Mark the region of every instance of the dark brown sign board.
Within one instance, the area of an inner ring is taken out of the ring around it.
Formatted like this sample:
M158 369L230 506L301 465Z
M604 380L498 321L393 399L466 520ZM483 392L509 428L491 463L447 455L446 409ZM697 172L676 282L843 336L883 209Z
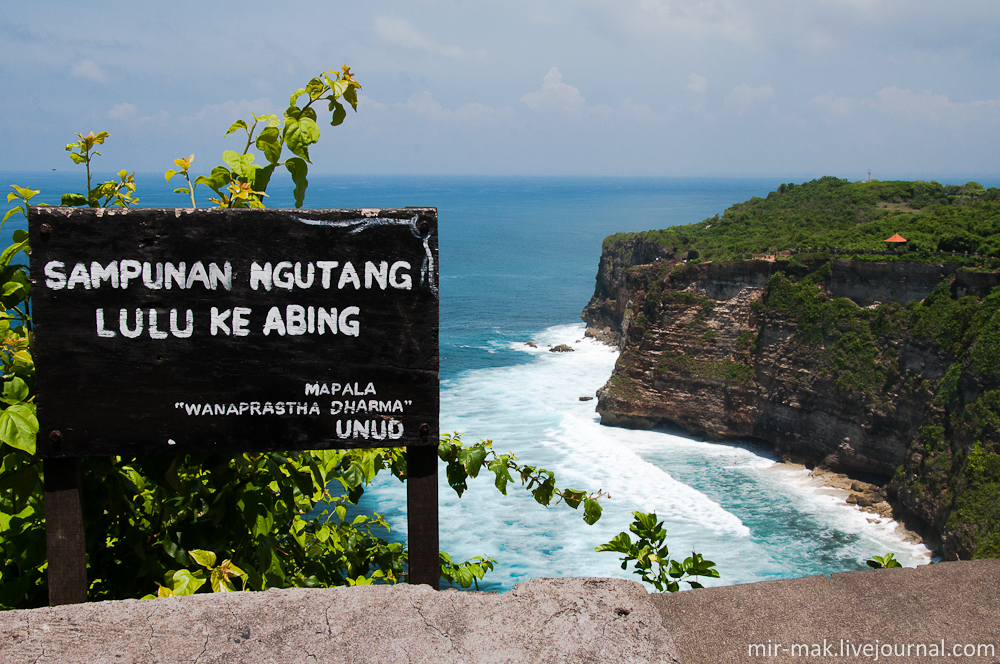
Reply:
M264 451L364 447L407 447L410 582L439 586L437 479L439 326L437 209L433 208L337 210L196 210L32 208L30 214L32 309L39 452L44 458L49 605L86 602L88 585L82 509L80 456Z
M39 453L47 458L126 454L160 454L436 445L438 437L438 240L436 208L329 210L201 210L40 208L30 209L31 263Z

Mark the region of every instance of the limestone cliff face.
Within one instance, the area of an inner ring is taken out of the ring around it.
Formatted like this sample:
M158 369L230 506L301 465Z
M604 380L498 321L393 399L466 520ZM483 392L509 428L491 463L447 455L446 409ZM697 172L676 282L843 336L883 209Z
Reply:
M840 471L892 477L903 465L921 430L944 410L934 402L938 385L955 358L895 325L892 314L906 309L886 304L922 300L944 279L950 281L953 293L985 296L1000 280L996 275L958 272L954 266L830 260L818 276L815 265L759 260L725 264L685 264L660 246L607 246L601 260L595 294L581 316L590 325L620 333L621 356L609 381L598 393L598 408L603 424L646 428L669 422L711 439L754 437L769 441L783 457ZM825 338L802 326L800 312L770 305L766 296L769 282L778 272L789 281L813 278L825 302L836 301L845 321L864 320L865 329L842 322ZM941 504L922 504L905 490L899 493L907 508L941 536L947 536ZM969 553L959 545L953 555Z

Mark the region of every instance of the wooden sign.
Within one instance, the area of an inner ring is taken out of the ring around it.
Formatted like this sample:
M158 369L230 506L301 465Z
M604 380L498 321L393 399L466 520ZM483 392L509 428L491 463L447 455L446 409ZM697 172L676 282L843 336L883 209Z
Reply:
M364 210L199 210L31 208L30 222L32 293L40 454L46 457L253 451L438 445L438 267L436 208Z

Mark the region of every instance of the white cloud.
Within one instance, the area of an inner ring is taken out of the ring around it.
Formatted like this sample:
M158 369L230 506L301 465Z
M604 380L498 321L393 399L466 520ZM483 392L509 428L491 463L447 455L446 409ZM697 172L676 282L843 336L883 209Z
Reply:
M865 105L887 114L915 117L935 123L944 119L965 116L977 111L983 110L996 112L1000 106L1000 100L973 101L967 103L953 102L945 95L935 95L928 91L915 94L912 90L889 86L876 93L876 99L864 101Z
M376 17L374 21L376 33L383 39L393 44L407 48L452 58L459 58L463 56L463 49L456 45L446 45L440 44L430 36L419 32L407 21L403 19L384 17Z
M611 20L619 23L632 32L677 35L699 41L720 37L729 41L743 44L756 41L757 33L752 15L743 4L727 0L591 0L591 4L604 9Z
M388 107L387 105L376 101L360 93L357 95L358 99L358 103L359 107L380 111L386 110Z
M510 124L515 121L512 109L508 108L496 109L480 103L467 103L454 110L444 107L428 90L413 94L406 102L392 104L392 110L406 117L420 117L432 122L446 122L452 125L475 127L491 126L501 123ZM383 110L387 107L380 105Z
M938 123L945 120L964 120L983 113L993 116L993 120L1000 120L1000 99L963 102L953 102L945 95L936 95L929 91L915 93L909 89L902 89L895 85L883 88L877 92L874 98L862 99L835 97L832 93L815 97L809 103L830 115L840 118L850 117L859 109L870 109L886 115L913 118L933 123Z
M251 113L259 116L275 112L273 104L269 98L260 98L250 101L245 100L235 101L228 101L217 104L204 105L195 116L199 120L206 119L219 119L230 122L240 119L251 120Z
M107 118L136 125L141 125L149 123L154 123L162 125L168 123L171 119L171 115L165 110L161 109L158 113L148 116L139 116L137 107L133 104L124 102L113 107L106 115Z
M809 103L813 106L825 110L828 114L839 117L847 117L857 108L858 104L857 100L844 97L836 97L831 93L826 94L813 97Z
M126 120L134 118L137 113L137 108L135 105L126 102L115 106L107 113L107 117L111 119L122 120Z
M77 78L81 78L95 82L102 83L107 81L109 77L107 73L102 69L91 59L86 59L72 65L70 69L71 75Z
M553 109L565 111L580 111L586 109L586 101L577 88L562 81L562 76L556 67L552 67L549 72L545 75L541 89L527 93L520 98L531 110L540 110Z
M689 82L687 88L699 94L703 94L707 91L708 85L707 78L696 73L691 73L688 78Z
M774 93L773 87L769 84L762 85L753 88L746 84L741 84L733 89L724 99L725 107L735 107L740 117L760 102L772 98Z

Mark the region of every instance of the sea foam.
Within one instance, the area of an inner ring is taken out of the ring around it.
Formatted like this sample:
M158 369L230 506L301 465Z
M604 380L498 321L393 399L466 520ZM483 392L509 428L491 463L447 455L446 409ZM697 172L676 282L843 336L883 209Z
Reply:
M440 519L441 547L458 559L487 554L499 562L481 589L501 591L530 578L580 575L637 578L622 570L616 554L596 553L593 549L629 527L632 511L655 512L665 523L671 556L682 559L695 550L717 563L722 576L705 584L718 585L864 569L866 558L892 551L905 566L926 562L927 548L904 542L887 519L880 524L798 472L778 463L769 450L746 443L715 444L667 430L640 431L601 426L595 408L595 392L608 380L618 352L583 336L582 324L551 327L533 336L534 348L522 342L507 343L507 350L531 356L525 364L464 371L442 385L441 431L462 431L465 440L491 439L497 452L514 452L522 463L553 470L560 486L604 494L602 520L590 527L582 521L582 512L561 504L545 508L515 483L501 497L489 472L469 482L469 489L460 500L441 477ZM405 488L394 480L381 480L366 496L365 506L388 515L405 535ZM557 344L568 344L574 352L549 352Z

